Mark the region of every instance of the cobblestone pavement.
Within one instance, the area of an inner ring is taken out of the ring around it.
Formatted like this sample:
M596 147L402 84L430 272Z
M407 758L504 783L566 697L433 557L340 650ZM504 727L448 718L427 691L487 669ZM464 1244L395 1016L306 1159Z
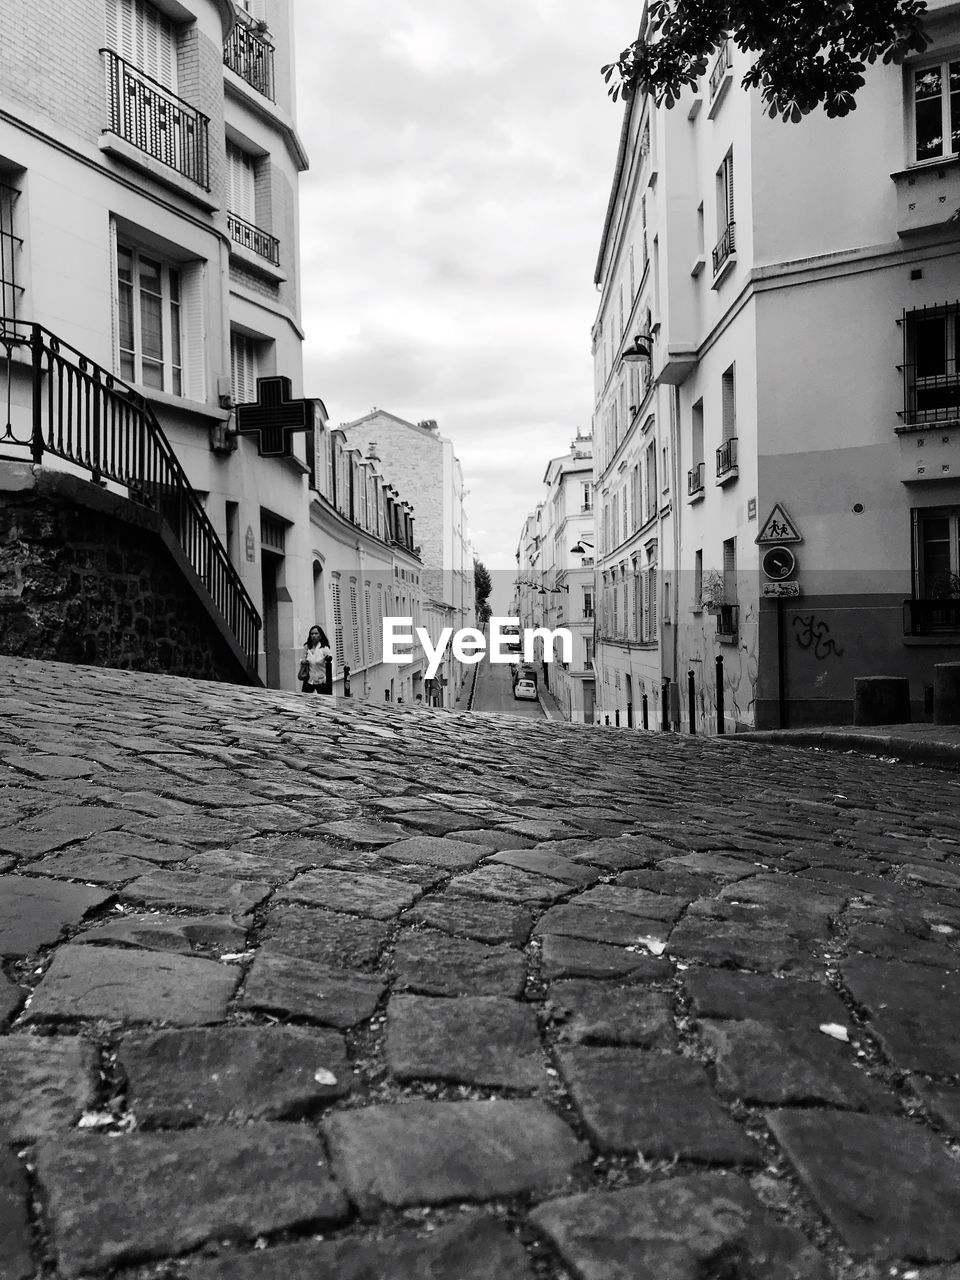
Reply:
M0 1274L7 1280L80 1276L226 1280L954 1280L960 1278L960 778L944 771L758 744L694 740L412 708L348 706L289 694L0 659L0 1131Z

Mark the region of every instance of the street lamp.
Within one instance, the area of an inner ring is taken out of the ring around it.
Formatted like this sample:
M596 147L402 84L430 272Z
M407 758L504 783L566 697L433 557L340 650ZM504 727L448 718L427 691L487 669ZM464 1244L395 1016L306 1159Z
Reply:
M651 359L652 351L653 335L640 333L635 336L633 346L623 351L621 358L624 362L630 363Z
M585 538L581 538L571 549L571 554L584 556L588 555L588 551L594 551L594 544Z

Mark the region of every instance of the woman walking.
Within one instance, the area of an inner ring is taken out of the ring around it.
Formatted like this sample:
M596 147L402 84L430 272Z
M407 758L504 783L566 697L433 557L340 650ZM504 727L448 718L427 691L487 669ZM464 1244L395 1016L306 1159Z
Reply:
M298 672L302 692L320 694L332 694L332 679L328 680L326 661L333 656L328 641L322 628L315 624L310 630L304 645L302 657Z

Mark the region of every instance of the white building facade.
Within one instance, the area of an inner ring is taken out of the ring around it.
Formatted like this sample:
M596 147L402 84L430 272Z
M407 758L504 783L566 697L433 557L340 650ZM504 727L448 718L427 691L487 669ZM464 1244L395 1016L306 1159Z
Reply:
M960 266L955 214L960 207L960 141L951 124L950 84L957 82L960 23L955 6L933 3L927 20L930 48L905 66L870 67L855 111L840 121L816 113L793 127L767 117L758 94L739 88L747 61L730 43L718 50L703 80L668 112L641 96L628 105L597 273L603 296L595 329L597 494L602 641L598 644L598 697L603 721L637 724L638 676L652 728L664 722L701 731L850 721L855 677L882 674L909 678L914 719L929 715L934 664L960 657L960 375L956 347Z

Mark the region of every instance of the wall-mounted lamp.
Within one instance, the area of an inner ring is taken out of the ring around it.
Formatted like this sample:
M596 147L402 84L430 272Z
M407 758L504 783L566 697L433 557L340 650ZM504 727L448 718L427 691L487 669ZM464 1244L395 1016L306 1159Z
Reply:
M594 544L585 538L581 538L571 549L571 554L586 556L588 553L588 548L591 552L594 548Z
M636 334L634 340L634 345L624 350L620 358L625 362L637 362L651 359L652 352L653 334Z

